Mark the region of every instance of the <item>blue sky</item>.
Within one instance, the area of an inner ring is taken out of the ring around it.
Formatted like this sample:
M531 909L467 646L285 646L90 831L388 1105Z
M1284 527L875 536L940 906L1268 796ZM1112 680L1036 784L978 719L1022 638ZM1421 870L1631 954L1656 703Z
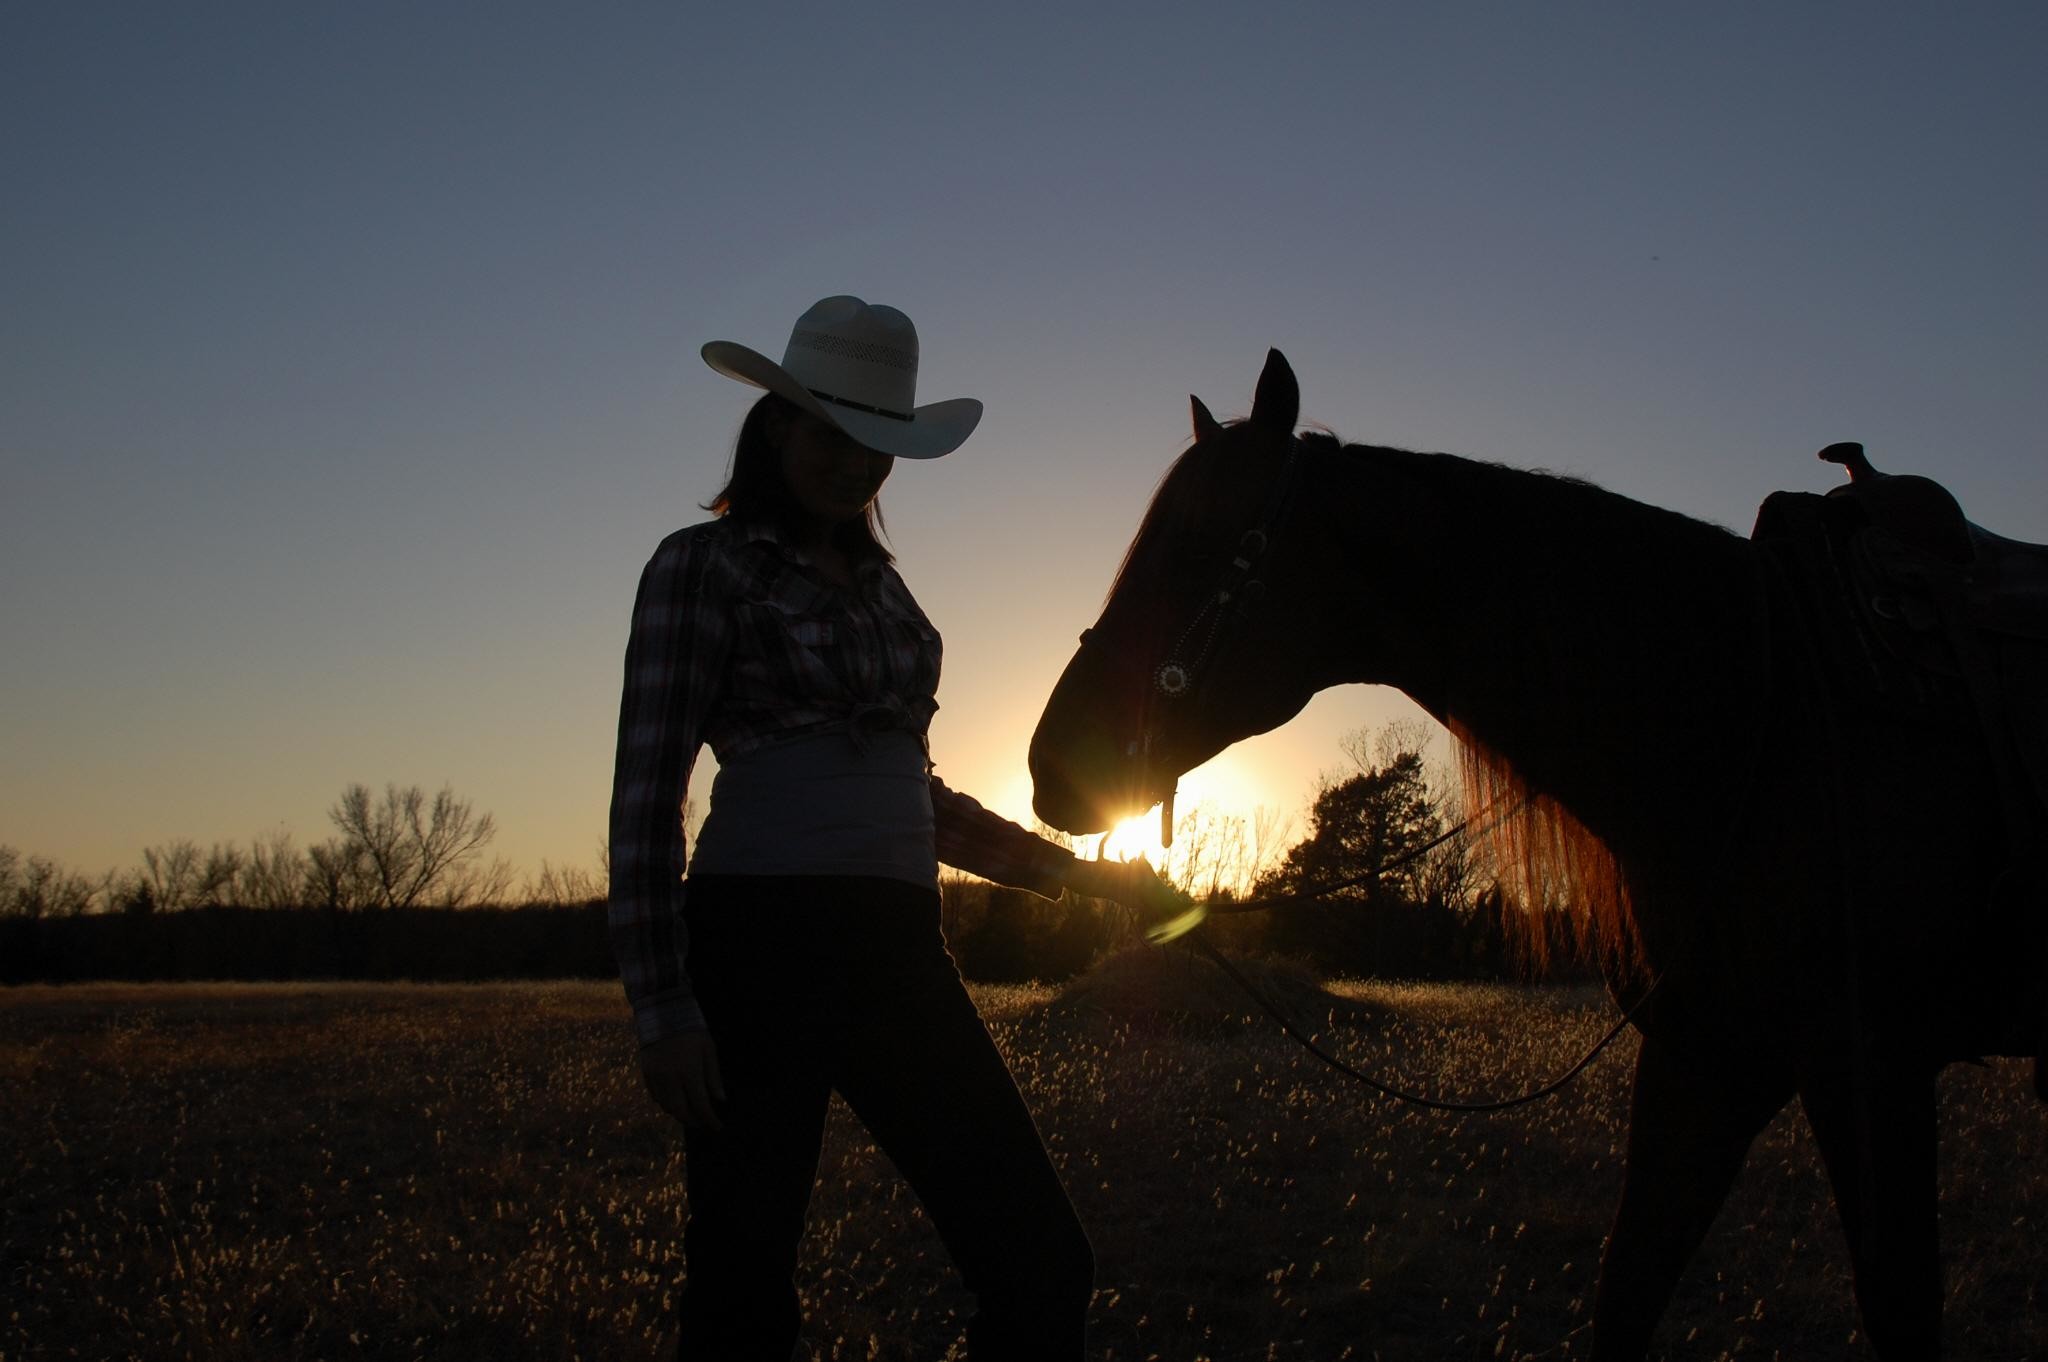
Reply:
M640 563L716 489L748 394L695 358L716 337L778 353L792 319L817 296L846 291L908 310L925 341L919 398L982 397L988 418L959 454L898 469L883 497L903 572L948 641L934 756L952 784L1022 814L1027 734L1185 428L1187 393L1242 413L1267 345L1286 350L1303 383L1303 415L1355 440L1436 448L1563 471L1742 531L1769 490L1831 486L1818 446L1860 438L1881 466L1938 475L1991 530L2048 539L2042 399L2048 344L2048 11L2037 6L1245 5L13 4L0 18L0 677L0 841L96 873L173 837L238 841L281 825L314 842L345 783L453 785L499 819L498 851L519 866L592 863L603 829L625 620ZM1207 792L1240 807L1299 805L1346 730L1408 712L1397 695L1360 688L1326 694L1294 725L1225 757Z

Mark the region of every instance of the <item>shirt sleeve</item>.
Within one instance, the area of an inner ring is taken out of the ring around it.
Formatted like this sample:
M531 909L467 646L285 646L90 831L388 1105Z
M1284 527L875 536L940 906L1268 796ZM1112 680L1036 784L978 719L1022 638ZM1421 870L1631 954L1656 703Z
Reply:
M731 640L730 614L706 579L711 547L686 530L666 539L646 565L636 595L626 653L610 819L609 933L641 1044L705 1026L686 971L687 930L682 913L682 873L686 858L682 810L690 773L723 682Z
M1070 851L990 811L969 796L952 790L935 775L930 777L938 861L1004 885L1021 888L1050 899L1059 899L1065 886L1065 872L1075 859Z

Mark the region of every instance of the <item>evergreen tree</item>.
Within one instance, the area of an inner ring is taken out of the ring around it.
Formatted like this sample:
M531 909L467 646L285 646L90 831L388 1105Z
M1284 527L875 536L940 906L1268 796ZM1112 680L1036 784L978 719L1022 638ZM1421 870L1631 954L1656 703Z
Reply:
M1267 949L1309 957L1323 968L1347 973L1413 975L1441 973L1455 949L1456 916L1450 907L1429 891L1429 861L1416 854L1445 831L1439 800L1431 791L1421 754L1414 745L1400 744L1377 764L1362 761L1358 774L1323 786L1311 807L1309 836L1291 848L1281 866L1258 886L1257 896L1318 896L1318 903L1276 910L1265 935Z

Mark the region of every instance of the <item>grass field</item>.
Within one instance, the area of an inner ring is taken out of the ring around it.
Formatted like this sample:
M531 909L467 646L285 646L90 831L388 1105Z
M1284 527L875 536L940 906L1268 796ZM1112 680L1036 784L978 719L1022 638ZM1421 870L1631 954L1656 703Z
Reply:
M50 1358L634 1358L652 1356L681 1263L680 1138L641 1098L616 985L26 987L0 992L1 1362ZM1092 1350L1103 1359L1502 1359L1580 1357L1601 1239L1619 1181L1628 1043L1620 1043L1561 1097L1505 1115L1455 1118L1390 1104L1345 1086L1226 1001L1175 983L1181 957L1163 957L1063 997L1033 987L976 990L1094 1238L1100 1267ZM1805 1125L1795 1106L1770 1127L1688 1279L1659 1343L1668 1358L1862 1357L1841 1238ZM1945 1075L1941 1182L1951 1358L2048 1358L2048 1124L2018 1063ZM956 1346L968 1305L915 1201L843 1109L832 1122L803 1269L810 1345L821 1359L939 1359ZM1518 1090L1574 1058L1611 1015L1597 992L1352 984L1339 989L1333 1033L1346 1052L1429 1088L1472 1096Z

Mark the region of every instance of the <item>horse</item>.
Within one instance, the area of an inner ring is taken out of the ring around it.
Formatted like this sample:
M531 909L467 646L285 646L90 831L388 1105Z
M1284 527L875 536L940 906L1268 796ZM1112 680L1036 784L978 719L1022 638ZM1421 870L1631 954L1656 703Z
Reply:
M1935 1076L1951 1060L2041 1053L2046 917L2022 872L2041 811L1996 740L1968 669L1910 667L1884 656L1823 590L1839 561L1796 536L1750 538L1571 479L1454 456L1354 444L1297 429L1299 385L1279 351L1269 352L1249 418L1225 425L1192 398L1193 440L1159 485L1101 611L1051 693L1029 747L1035 811L1054 828L1088 834L1171 797L1178 777L1235 742L1286 723L1318 690L1355 682L1396 686L1453 733L1473 806L1505 812L1493 836L1500 866L1528 902L1569 903L1622 1003L1640 1003L1624 1183L1603 1255L1591 1329L1595 1358L1643 1358L1685 1269L1741 1169L1753 1139L1795 1095L1804 1105L1847 1237L1859 1307L1872 1348L1886 1360L1938 1355L1942 1291L1937 1239Z

